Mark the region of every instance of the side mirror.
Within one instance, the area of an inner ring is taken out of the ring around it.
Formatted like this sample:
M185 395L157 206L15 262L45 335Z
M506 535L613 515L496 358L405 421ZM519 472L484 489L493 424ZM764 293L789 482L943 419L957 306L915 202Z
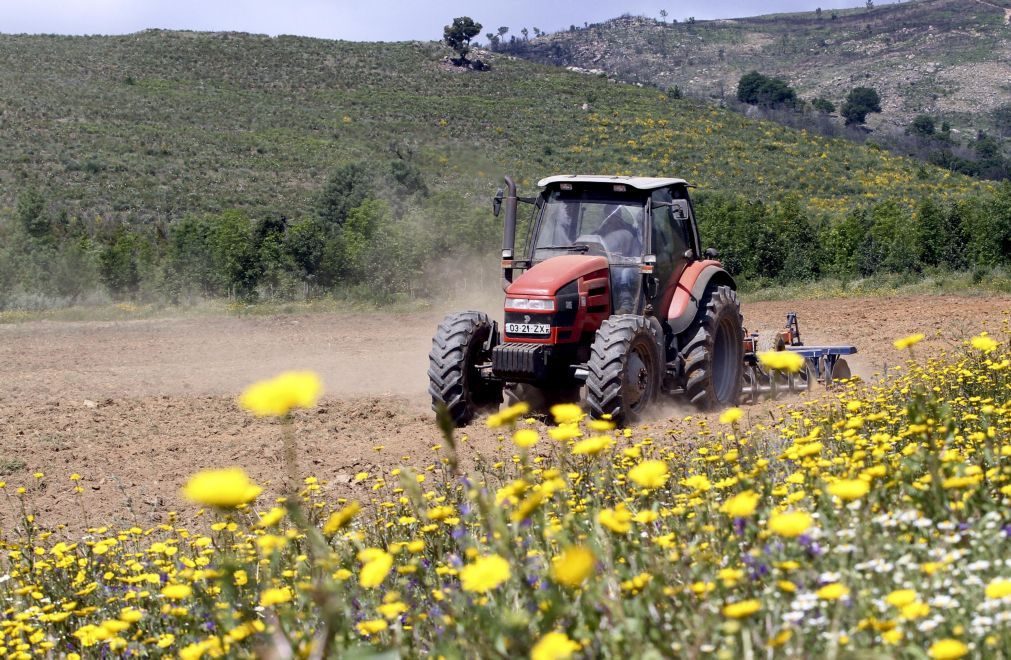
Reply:
M705 250L704 254L707 258L712 259L716 259L719 255L718 251L714 247L710 247Z
M500 188L493 199L493 204L492 209L494 217L498 217L500 213L504 196L504 191Z
M695 254L693 249L687 249L683 254L683 258L690 262L695 260Z

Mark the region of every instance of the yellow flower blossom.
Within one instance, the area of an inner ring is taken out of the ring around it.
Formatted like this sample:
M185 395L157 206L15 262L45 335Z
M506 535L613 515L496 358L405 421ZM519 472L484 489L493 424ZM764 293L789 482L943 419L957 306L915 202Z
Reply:
M721 505L720 510L729 516L736 518L751 517L755 512L758 504L761 498L759 494L750 490L746 490L732 497Z
M332 536L349 524L354 517L361 509L360 502L353 501L345 507L332 513L328 518L323 527L323 534L329 537Z
M581 585L590 575L594 569L596 562L596 558L592 550L584 546L574 546L566 549L555 558L551 565L550 574L553 581L567 587L575 588Z
M667 465L664 461L656 460L647 460L638 464L628 472L628 477L638 485L644 488L656 489L661 487L668 481L669 470Z
M224 508L234 508L252 501L262 492L262 488L252 482L241 468L226 468L226 469L202 471L191 477L182 491L186 498L199 504Z
M924 339L925 335L922 333L916 333L895 340L893 343L894 347L899 350L904 350L912 347Z
M755 598L743 601L727 604L722 611L725 617L733 619L740 619L745 618L754 614L761 610L761 602Z
M972 347L984 353L989 353L997 349L998 343L985 333L979 335L971 338L970 343Z
M719 420L721 424L733 424L740 420L744 413L739 407L732 407L727 409L720 415Z
M293 597L291 590L282 586L281 588L269 588L264 590L261 594L259 604L265 607L286 603L291 601Z
M845 501L851 501L859 499L865 496L869 491L870 487L868 482L860 479L841 479L833 482L827 486L826 491L831 495L839 498Z
M580 645L572 640L563 632L549 632L539 639L531 650L530 660L566 660L580 649Z
M775 534L788 538L793 538L799 536L808 530L813 525L813 519L808 513L801 511L792 511L773 515L768 522L768 528Z
M469 564L463 567L460 572L461 588L466 592L485 593L497 587L509 579L511 572L509 562L505 559L495 554L479 557Z
M804 357L799 354L792 351L765 351L757 354L758 359L762 366L768 369L791 373L796 373L800 371L804 368L806 361Z
M275 378L254 383L243 392L239 400L241 406L259 416L283 416L289 414L294 408L307 408L315 406L322 389L322 383L315 373L306 371L298 372L283 372Z
M928 650L928 655L935 660L956 660L969 654L969 649L967 645L957 639L947 638L933 643Z

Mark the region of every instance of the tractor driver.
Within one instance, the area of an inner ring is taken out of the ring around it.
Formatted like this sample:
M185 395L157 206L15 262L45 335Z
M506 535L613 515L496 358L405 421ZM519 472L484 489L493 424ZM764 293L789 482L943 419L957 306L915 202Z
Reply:
M609 205L605 210L605 218L596 232L601 238L609 254L633 258L642 256L641 208L637 218L632 207L621 205ZM632 266L625 266L615 269L613 277L617 302L617 314L635 313L635 299L637 291L637 280L640 274L640 268Z

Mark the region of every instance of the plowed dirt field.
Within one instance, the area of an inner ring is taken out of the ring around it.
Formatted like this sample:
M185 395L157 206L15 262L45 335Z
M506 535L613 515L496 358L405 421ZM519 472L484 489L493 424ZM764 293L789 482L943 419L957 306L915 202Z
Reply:
M197 469L239 465L275 494L284 475L279 424L252 417L237 407L235 397L249 383L287 369L313 369L323 377L326 393L318 408L296 414L299 472L323 479L328 495L368 497L366 485L350 483L356 472L380 472L402 464L422 468L437 460L430 448L441 441L425 393L429 340L443 313L437 313L315 314L262 317L172 318L123 322L31 322L0 326L0 480L7 481L7 503L0 505L0 528L12 526L14 486L32 484L31 497L44 526L67 522L72 530L94 524L149 526L165 520L169 511L192 512L178 495L180 485ZM1011 307L1009 297L920 297L748 303L743 310L749 330L779 328L787 311L797 311L807 344L852 343L861 351L850 361L854 374L869 379L906 358L892 347L892 339L918 331L928 335L916 352L923 356L977 333L985 324L996 329ZM498 437L480 421L466 430L465 458L497 452ZM672 404L660 408L653 424L675 429L688 409ZM84 495L76 499L68 477L75 472L83 476ZM751 416L764 414L769 404L746 409ZM45 473L40 483L32 474Z

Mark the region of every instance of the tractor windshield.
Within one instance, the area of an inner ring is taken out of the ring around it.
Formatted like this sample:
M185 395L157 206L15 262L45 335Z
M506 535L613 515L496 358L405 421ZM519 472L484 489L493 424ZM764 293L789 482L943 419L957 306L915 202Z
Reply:
M638 196L616 194L610 190L598 191L587 189L575 191L552 190L546 193L533 243L533 260L539 261L566 251L605 255L611 264L639 263L643 254L644 220L645 201Z

